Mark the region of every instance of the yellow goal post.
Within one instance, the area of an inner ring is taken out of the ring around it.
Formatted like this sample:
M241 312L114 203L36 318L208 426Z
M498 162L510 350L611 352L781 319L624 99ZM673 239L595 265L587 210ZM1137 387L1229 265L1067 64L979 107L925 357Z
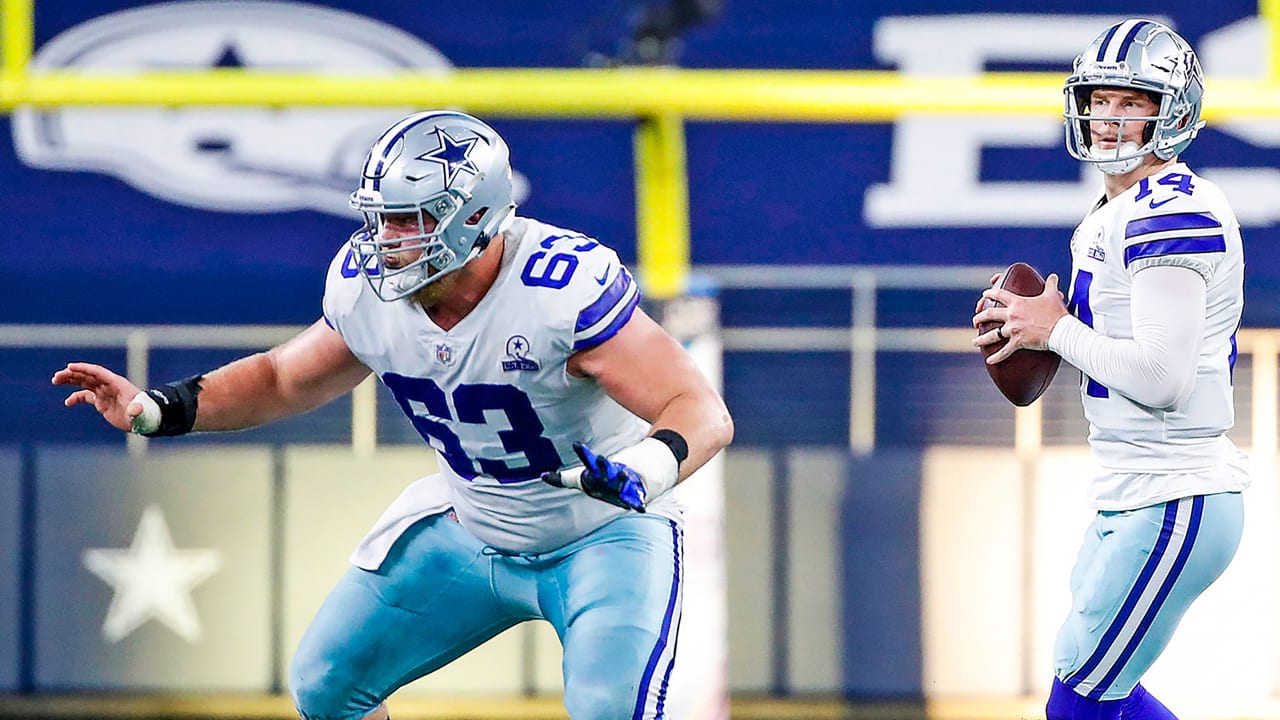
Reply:
M631 67L600 69L457 69L446 74L406 73L371 76L270 73L236 69L118 74L29 71L33 47L33 0L0 0L0 113L24 106L51 107L74 105L335 106L402 105L405 98L430 98L433 105L462 107L481 115L539 118L634 119L638 271L647 295L660 299L677 296L685 290L690 264L684 121L831 122L890 122L906 114L962 115L989 114L1058 117L1061 112L1062 74L1001 72L966 78L925 78L878 70L692 70L669 67ZM1205 119L1280 118L1280 0L1260 0L1259 11L1268 31L1266 72L1260 80L1208 79Z

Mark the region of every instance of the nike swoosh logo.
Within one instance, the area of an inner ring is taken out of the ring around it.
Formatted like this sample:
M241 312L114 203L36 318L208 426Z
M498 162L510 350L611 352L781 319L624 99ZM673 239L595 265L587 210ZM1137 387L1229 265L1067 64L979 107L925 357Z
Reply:
M1176 195L1175 197L1171 197L1159 202L1153 199L1150 201L1149 206L1152 209L1156 209L1176 199Z
M606 284L609 273L610 267L606 267L604 273L600 276L594 278L598 284L602 286Z

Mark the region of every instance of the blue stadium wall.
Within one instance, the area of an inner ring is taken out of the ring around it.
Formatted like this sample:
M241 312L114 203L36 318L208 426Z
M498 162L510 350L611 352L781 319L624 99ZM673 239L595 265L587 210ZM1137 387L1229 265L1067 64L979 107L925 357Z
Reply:
M10 262L0 268L0 324L307 324L319 317L324 268L356 225L340 201L351 179L343 175L371 128L396 116L372 112L349 143L310 148L290 128L306 112L252 110L279 140L265 148L242 136L242 110L192 124L189 136L85 149L76 142L102 141L88 120L68 120L53 110L31 119L30 149L19 152L17 116L0 117L0 206L7 224L0 245ZM1023 259L1047 271L1068 272L1070 226L1085 209L1077 193L1052 193L1082 179L1058 141L982 145L974 182L1045 186L1043 216L1011 206L965 224L909 214L868 210L875 187L894 183L898 129L889 124L695 123L687 128L694 265L753 264L764 278L810 264L1002 265ZM923 377L973 378L972 358L890 356L879 361L878 443L894 451L858 471L888 480L845 496L840 527L843 547L879 546L883 553L845 556L846 585L870 589L844 598L844 689L857 695L916 695L920 652L914 538L920 477L918 453L966 419L931 395ZM886 18L951 18L996 12L1053 24L1055 15L1081 16L1079 2L847 2L812 0L797 4L726 2L723 15L687 33L678 55L679 65L694 68L894 69L876 49L877 26ZM390 0L377 3L315 3L398 27L455 67L575 67L624 54L640 2L474 0L464 6ZM500 117L491 121L511 142L514 165L528 184L520 212L593 235L636 261L631 124L614 121L534 121ZM849 355L838 352L736 352L725 358L725 394L738 422L738 446L774 453L788 446L845 446L848 437ZM64 349L0 349L0 445L27 448L0 456L4 545L21 547L14 508L35 501L17 489L37 484L34 447L46 443L121 443L91 412L65 412L47 377L70 358ZM727 290L721 296L724 326L848 326L852 315L847 290ZM1185 157L1192 167L1252 174L1256 194L1277 183L1278 134L1252 126L1206 130ZM1248 263L1246 327L1280 327L1280 260L1272 199L1243 215ZM1243 27L1257 27L1255 2L1226 1L1209 13L1192 1L1129 3L1124 11L1168 18L1193 42L1219 46ZM966 327L974 292L886 292L879 303L881 325ZM347 442L349 407L346 402L275 428L192 443ZM157 3L36 1L37 52L56 37L110 13ZM249 36L229 40L154 67L282 67ZM229 360L232 352L158 352L151 359L152 378L179 377ZM154 30L141 26L78 39L83 48L63 48L65 63L92 65L101 43L128 44ZM1067 60L992 57L986 69L1067 71ZM419 48L403 57L370 37L367 44L387 67L413 67L430 53ZM236 187L272 182L292 189L255 207ZM215 154L225 159L223 175L199 178L182 163ZM379 426L384 442L416 442L412 430L391 416ZM124 366L122 349L77 351L76 358ZM149 123L166 114L182 125L184 109L124 109ZM897 647L889 664L856 654L857 647ZM923 192L918 206L946 208L945 199ZM0 611L13 618L15 600L0 593ZM15 651L0 644L0 675ZM431 106L424 98L403 110Z
M230 110L221 126L184 123L183 109L137 109L122 112L171 117L188 135L152 141L105 139L52 111L33 118L32 163L18 159L15 120L0 117L0 170L0 204L9 229L0 240L8 261L0 270L0 323L309 323L318 317L324 267L355 225L341 202L351 178L343 173L369 138L356 134L345 143L310 148L292 129L307 114L257 110L254 122L276 134L267 151L238 135L247 124ZM1043 186L1037 202L1057 210L999 226L1027 203L1015 202L969 224L938 226L923 210L920 216L875 221L867 199L892 178L906 139L887 124L691 123L687 133L694 264L751 264L765 277L799 264L1002 264L1024 259L1047 271L1068 271L1067 237L1082 208L1077 195L1052 192L1080 178L1080 168L1052 137L1035 148L982 144L975 182ZM694 68L893 68L920 57L948 53L935 44L878 60L875 33L886 18L959 18L962 14L1001 13L1048 23L1079 8L1070 2L917 2L902 4L812 1L798 7L726 2L723 15L687 33L677 58ZM357 36L389 67L416 66L428 50L455 67L575 66L624 53L640 3L513 3L480 1L449 17L414 2L326 3L408 31L421 52L407 59ZM635 246L631 126L626 122L492 120L511 142L515 166L528 182L522 212L594 235L634 262ZM847 359L836 353L755 354L727 359L726 392L740 419L740 442L843 442L847 435ZM1198 169L1253 173L1260 210L1243 214L1249 266L1245 326L1280 326L1280 257L1271 249L1276 235L1272 187L1280 173L1275 131L1208 129L1185 157ZM75 439L107 439L111 434L84 418L68 421L43 381L63 355L23 352L5 358L0 438L22 439L39 434L31 428L59 427ZM728 291L723 298L724 325L848 326L851 305L843 292ZM1234 41L1241 25L1260 26L1254 3L1233 1L1204 14L1189 3L1135 3L1125 11L1162 17L1211 50ZM964 325L972 293L885 293L880 302L882 325ZM230 35L224 43L192 42L185 56L150 63L154 67L291 66L263 54L260 39ZM148 4L36 2L36 48L102 15ZM911 417L885 416L880 434L885 443L928 443ZM983 68L1066 71L1067 61L1020 60L994 53ZM63 51L58 65L93 66L97 35ZM905 204L945 208L951 180L940 179L938 190L905 197ZM111 40L126 51L159 30L124 25ZM1231 72L1260 71L1265 53L1219 60ZM255 184L292 188L261 199L259 211L241 210ZM182 168L214 156L224 157L224 172L196 177ZM766 400L753 388L775 386L778 377L807 379ZM372 134L392 111L370 113L360 131ZM974 26L959 24L945 36L961 41ZM887 368L891 385L895 368L911 376L918 368L897 363ZM161 358L155 377L192 370L166 367ZM800 410L810 423L785 423Z

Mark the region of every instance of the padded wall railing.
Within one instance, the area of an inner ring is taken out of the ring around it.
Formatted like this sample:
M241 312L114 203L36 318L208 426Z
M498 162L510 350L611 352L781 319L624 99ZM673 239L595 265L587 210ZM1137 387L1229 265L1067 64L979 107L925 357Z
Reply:
M849 447L855 455L867 454L876 447L876 355L886 352L976 353L971 344L972 331L964 327L881 327L875 314L879 292L893 289L966 290L984 287L994 269L985 267L799 266L794 273L763 276L750 266L701 266L697 269L726 289L848 289L853 313L850 327L734 326L721 330L725 352L791 352L834 351L850 353ZM257 325L197 326L57 325L0 325L0 348L123 348L126 352L126 376L142 388L151 384L148 370L150 353L158 349L232 349L248 351L263 349L286 340L302 327ZM1251 382L1248 388L1252 455L1274 463L1280 434L1280 329L1241 329L1238 339L1239 353L1251 357ZM375 383L371 378L356 389L352 402L351 441L355 452L372 452L377 443ZM1014 446L1019 457L1034 458L1043 445L1041 402L1014 410ZM145 452L147 439L129 435L132 452Z

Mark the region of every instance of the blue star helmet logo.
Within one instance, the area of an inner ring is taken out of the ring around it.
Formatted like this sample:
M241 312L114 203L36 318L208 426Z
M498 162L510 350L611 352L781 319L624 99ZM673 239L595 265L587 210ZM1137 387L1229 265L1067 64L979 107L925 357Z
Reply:
M440 163L443 167L445 174L445 188L451 187L459 172L466 171L474 175L479 174L479 169L470 158L470 154L473 147L478 141L479 137L472 137L459 141L454 139L444 130L438 126L434 129L440 146L436 149L420 156L416 159Z

